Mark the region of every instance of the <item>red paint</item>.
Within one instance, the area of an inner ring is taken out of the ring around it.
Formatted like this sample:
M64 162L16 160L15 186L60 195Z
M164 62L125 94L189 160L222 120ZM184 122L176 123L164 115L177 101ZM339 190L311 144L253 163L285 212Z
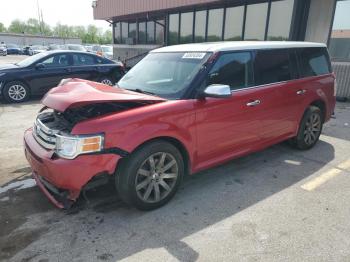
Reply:
M85 81L77 81L66 86L53 89L43 100L43 104L61 111L71 106L107 101L126 101L130 100L163 101L162 103L155 103L136 108L83 121L77 124L72 130L72 134L90 134L103 132L105 136L105 148L120 148L131 153L139 146L153 138L168 137L178 140L188 152L191 173L215 166L231 159L257 151L292 137L296 135L300 121L307 107L315 101L322 101L326 104L325 120L328 121L335 107L334 86L334 74L306 78L293 81L262 86L233 92L232 97L227 99L219 99L213 98L166 101L160 98L138 94ZM71 193L70 199L75 200L83 186L96 175L105 172L112 175L118 165L119 156L110 154L96 155L82 155L73 160L57 159L52 158L53 152L43 149L33 138L31 130L27 130L24 137L26 145L29 149L26 154L34 172L43 177L56 186L67 190ZM261 100L261 105L254 107L247 107L247 103L257 99ZM304 95L296 95L299 89L307 90ZM82 92L78 90L82 85L89 90Z

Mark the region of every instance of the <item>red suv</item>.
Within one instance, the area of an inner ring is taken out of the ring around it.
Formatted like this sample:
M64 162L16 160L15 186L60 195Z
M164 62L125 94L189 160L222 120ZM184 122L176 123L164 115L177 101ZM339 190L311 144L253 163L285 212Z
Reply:
M216 43L193 44L165 47L152 51L123 77L115 87L78 79L63 80L59 86L51 90L41 101L45 106L38 115L33 128L28 129L24 136L26 156L32 168L34 177L38 185L51 201L59 207L68 209L83 191L108 181L114 182L121 198L126 202L140 209L147 210L162 206L174 196L185 174L191 174L220 164L232 159L257 151L286 140L295 147L302 150L312 148L318 140L322 130L323 123L329 120L335 107L335 77L332 71L326 46L322 44L298 42L224 42Z

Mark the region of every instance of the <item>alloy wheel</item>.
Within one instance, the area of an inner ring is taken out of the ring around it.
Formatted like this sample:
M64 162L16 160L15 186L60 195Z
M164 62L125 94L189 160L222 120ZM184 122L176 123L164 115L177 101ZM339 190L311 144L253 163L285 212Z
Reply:
M304 136L304 141L307 145L311 145L315 143L318 138L321 131L322 124L320 115L316 113L312 113L307 120L305 125Z
M26 91L25 87L19 84L15 84L15 85L10 86L8 90L8 94L11 99L15 101L19 101L23 100L26 96L27 95L27 91Z
M178 164L175 158L172 154L164 152L159 152L153 154L146 159L141 165L137 172L135 183L137 195L142 202L151 203L155 203L159 202L168 196L172 191L175 186L177 179L179 175L179 169Z
M103 79L101 82L101 83L106 85L113 86L113 84L111 80L107 79Z

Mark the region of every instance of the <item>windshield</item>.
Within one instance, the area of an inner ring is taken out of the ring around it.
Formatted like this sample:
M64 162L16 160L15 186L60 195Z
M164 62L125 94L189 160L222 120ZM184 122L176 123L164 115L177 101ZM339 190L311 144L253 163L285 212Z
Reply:
M108 52L112 53L113 52L113 48L110 46L102 46L102 51L104 52Z
M44 53L38 53L38 54L31 56L17 63L16 64L16 65L24 67L28 66L32 64L38 60L46 56L48 54Z
M189 53L178 52L174 53L151 53L148 55L136 65L118 82L118 86L125 89L138 91L142 91L146 93L150 93L169 99L179 99L186 92L187 88L199 71L204 63L210 55L210 53Z

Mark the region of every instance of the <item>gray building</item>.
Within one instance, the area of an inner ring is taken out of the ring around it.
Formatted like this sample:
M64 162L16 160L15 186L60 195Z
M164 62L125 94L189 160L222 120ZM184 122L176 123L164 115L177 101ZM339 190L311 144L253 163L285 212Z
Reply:
M19 46L34 45L40 45L59 44L81 44L81 41L82 42L80 38L64 38L47 36L43 36L24 34L2 33L0 33L0 43L3 42L9 44L9 43L14 44L21 45Z

